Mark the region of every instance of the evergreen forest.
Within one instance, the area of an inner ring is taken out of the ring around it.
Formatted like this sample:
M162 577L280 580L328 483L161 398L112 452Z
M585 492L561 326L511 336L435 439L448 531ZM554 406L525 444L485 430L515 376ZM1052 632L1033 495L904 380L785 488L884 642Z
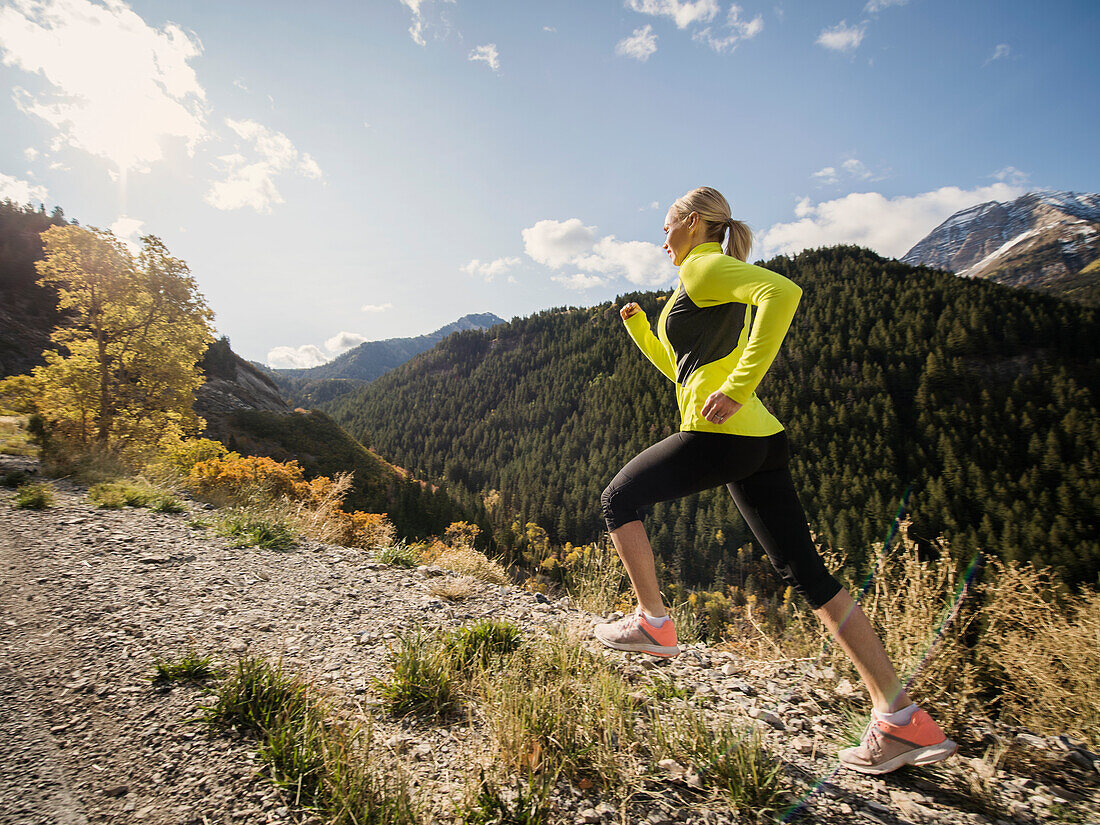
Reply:
M789 335L757 394L786 426L792 442L792 472L813 531L858 567L866 563L873 544L884 539L904 502L917 541L945 537L961 559L979 551L1055 568L1071 583L1095 583L1100 569L1100 422L1096 414L1098 323L1095 309L986 282L907 265L856 246L835 246L759 263L798 282L805 292ZM523 548L526 523L535 522L557 543L595 542L604 533L599 500L603 488L630 457L679 428L673 385L647 362L625 333L616 307L636 299L653 322L667 293L631 293L597 307L553 309L485 331L461 332L367 386L323 406L361 442L418 476L442 485L490 528L496 546L514 558ZM660 565L688 586L746 585L745 566L766 576L747 529L724 488L656 505L646 521Z

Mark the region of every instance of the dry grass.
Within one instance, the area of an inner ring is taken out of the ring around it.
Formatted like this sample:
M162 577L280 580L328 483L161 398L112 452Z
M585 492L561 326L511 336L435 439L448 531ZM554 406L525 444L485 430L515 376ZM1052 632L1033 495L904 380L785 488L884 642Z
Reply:
M429 589L430 595L450 601L462 601L477 594L481 588L477 580L467 576L456 578L449 577L432 583Z
M499 585L509 584L511 581L505 569L497 562L477 551L466 547L454 547L441 550L430 558L430 563L442 568L467 576L478 581Z
M986 576L982 637L977 653L990 681L997 683L1001 715L1043 734L1067 734L1086 741L1094 748L1100 747L1100 593L1087 592L1073 599L1059 595L1056 579L1031 567L992 562Z

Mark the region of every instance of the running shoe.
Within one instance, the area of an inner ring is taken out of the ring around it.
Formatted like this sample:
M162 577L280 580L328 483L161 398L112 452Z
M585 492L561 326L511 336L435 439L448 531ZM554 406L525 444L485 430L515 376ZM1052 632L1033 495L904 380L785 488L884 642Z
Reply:
M899 726L874 718L863 738L860 745L842 750L839 754L840 763L845 767L867 774L881 774L890 772L906 765L925 765L943 760L954 754L957 748L956 743L946 737L940 728L923 709L918 708L908 724Z
M639 609L617 621L595 625L593 631L594 637L606 646L617 650L641 652L660 657L674 657L680 653L673 621L670 617L659 627L653 626Z

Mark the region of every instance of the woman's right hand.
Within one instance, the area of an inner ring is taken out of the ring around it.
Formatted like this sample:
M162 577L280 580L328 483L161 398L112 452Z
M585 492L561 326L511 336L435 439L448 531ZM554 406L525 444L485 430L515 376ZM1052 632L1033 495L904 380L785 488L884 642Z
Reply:
M621 307L620 314L623 321L625 321L642 310L639 304L635 302L630 302Z

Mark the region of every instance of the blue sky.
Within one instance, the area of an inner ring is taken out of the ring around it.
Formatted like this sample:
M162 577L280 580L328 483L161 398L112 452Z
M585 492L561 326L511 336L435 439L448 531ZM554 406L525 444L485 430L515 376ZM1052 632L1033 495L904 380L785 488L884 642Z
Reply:
M1100 3L996 0L815 0L733 4L721 0L364 0L360 2L0 0L0 197L62 206L68 216L130 238L153 232L190 266L217 317L216 324L243 356L283 366L317 364L362 341L426 333L469 312L493 312L507 319L553 306L594 304L632 289L670 286L676 274L660 250L664 212L671 201L696 185L714 185L758 235L752 259L828 244L854 242L897 257L955 211L987 200L1008 200L1036 187L1100 192L1095 96Z

